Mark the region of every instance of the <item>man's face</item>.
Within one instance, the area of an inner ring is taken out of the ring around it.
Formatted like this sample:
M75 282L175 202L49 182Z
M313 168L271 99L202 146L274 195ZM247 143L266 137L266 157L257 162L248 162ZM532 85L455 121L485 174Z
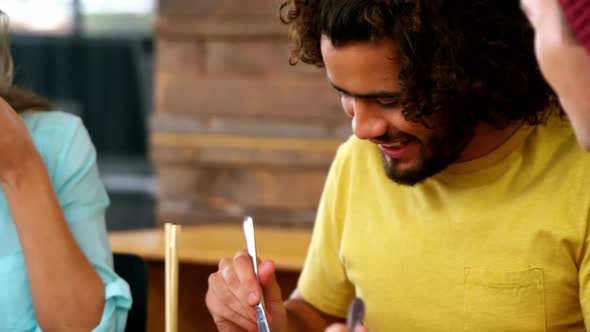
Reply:
M590 151L590 99L587 90L590 85L590 56L582 46L578 44L573 35L559 5L558 0L521 0L521 6L535 31L535 53L543 75L559 97L560 102L572 123L578 140L583 147Z
M352 128L355 135L361 139L369 140L377 145L383 157L386 174L394 181L402 184L413 185L441 171L458 158L465 143L465 137L457 138L444 137L418 123L406 120L402 114L400 102L400 84L399 80L400 64L396 56L396 44L390 40L356 43L334 48L329 38L323 36L321 42L321 50L327 73L327 77L332 86L341 93L341 102L345 113L352 118Z

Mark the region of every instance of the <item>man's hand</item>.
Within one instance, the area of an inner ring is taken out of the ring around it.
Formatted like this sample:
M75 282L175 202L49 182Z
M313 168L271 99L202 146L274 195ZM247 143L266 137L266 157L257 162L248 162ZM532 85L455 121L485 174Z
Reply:
M364 326L358 326L352 331L344 324L338 324L333 324L326 329L325 332L364 332L368 332L368 329Z
M206 303L218 329L222 332L247 331L258 331L255 307L261 300L261 296L254 272L251 259L246 251L240 251L232 258L224 258L219 264L219 270L209 276L209 288L206 295ZM259 263L259 277L264 295L267 316L272 332L287 331L287 315L280 288L276 280L274 263L267 260Z

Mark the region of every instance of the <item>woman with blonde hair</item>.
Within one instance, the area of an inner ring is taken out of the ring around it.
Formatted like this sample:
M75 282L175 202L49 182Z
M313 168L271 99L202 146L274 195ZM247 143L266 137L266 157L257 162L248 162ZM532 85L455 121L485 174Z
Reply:
M131 301L128 285L113 272L112 254L108 243L105 222L105 211L110 201L100 181L96 163L96 152L83 125L77 117L60 112L50 112L51 106L46 100L13 85L14 68L8 45L8 18L0 11L0 288L0 331L123 331Z

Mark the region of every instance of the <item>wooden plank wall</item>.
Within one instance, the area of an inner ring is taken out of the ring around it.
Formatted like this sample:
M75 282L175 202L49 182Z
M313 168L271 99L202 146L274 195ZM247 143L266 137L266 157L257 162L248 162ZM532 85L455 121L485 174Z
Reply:
M329 87L322 70L305 64L288 65L287 31L278 18L280 0L160 0L156 29L156 79L155 112L151 118L150 133L150 153L156 167L159 187L157 217L158 223L171 222L185 224L223 222L239 222L245 213L254 215L258 223L306 227L312 224L327 170L338 146L350 133L348 118L341 111L338 95Z

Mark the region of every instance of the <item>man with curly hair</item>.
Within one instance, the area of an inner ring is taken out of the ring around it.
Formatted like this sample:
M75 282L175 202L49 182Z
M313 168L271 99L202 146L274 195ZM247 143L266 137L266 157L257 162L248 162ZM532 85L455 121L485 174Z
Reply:
M555 98L539 72L533 52L533 34L516 1L402 0L290 0L282 5L282 20L289 25L292 44L291 63L302 62L324 67L328 82L340 93L343 110L351 118L354 135L340 147L325 183L307 259L296 290L287 302L283 302L271 261L262 261L259 267L260 279L272 331L343 331L349 303L358 296L366 305L365 325L357 330L392 331L586 331L585 320L590 323L590 238L587 231L590 206L590 156L579 148L570 127L555 104ZM206 303L220 331L256 331L256 316L253 307L262 298L246 252L221 260L218 271L210 276Z

